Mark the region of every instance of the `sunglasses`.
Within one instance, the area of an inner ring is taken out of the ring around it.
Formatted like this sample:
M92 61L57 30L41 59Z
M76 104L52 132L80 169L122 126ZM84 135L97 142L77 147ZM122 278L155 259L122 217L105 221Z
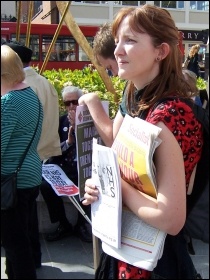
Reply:
M78 105L78 100L72 100L70 101L65 101L63 102L65 106L70 106L70 104L74 105Z

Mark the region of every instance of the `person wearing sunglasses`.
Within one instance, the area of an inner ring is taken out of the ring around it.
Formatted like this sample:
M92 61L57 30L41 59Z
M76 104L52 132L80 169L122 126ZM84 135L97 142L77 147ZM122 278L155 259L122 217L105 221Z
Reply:
M74 184L78 185L77 159L76 152L76 140L74 131L76 106L78 106L78 99L83 95L83 91L77 87L73 86L65 86L62 91L62 96L63 102L66 108L67 113L60 117L59 122L59 132L62 155L49 158L45 164L56 164L60 166L65 173ZM51 187L50 184L43 179L40 190L45 201L49 212L51 223L59 222L57 229L53 232L46 235L46 240L50 242L62 239L64 237L73 235L74 233L79 236L82 241L87 242L92 242L92 231L91 226L82 215L79 211L76 225L74 229L66 216L65 209L62 197L58 196ZM90 206L85 206L78 200L78 201L90 220L91 216L91 210Z

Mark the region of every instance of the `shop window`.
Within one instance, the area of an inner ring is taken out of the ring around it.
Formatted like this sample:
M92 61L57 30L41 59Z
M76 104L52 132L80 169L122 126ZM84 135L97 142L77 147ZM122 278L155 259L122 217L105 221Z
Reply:
M100 1L83 1L83 3L94 4L100 4Z
M32 49L33 52L32 57L32 61L36 61L40 60L39 45L39 36L37 35L30 35L29 48ZM19 40L20 43L24 45L26 44L26 35L20 35ZM16 41L16 34L12 34L11 40L14 41Z
M190 1L190 9L193 10L198 10L209 11L209 1Z
M176 8L183 9L184 7L184 1L154 1L154 5L159 7L163 8L178 9Z
M79 45L79 61L88 61L86 62L90 61L89 57L88 57L81 47ZM86 37L87 40L91 47L93 46L93 37Z
M50 61L76 61L76 52L75 54L76 48L76 43L73 37L65 36L58 36L58 37L50 53L49 60ZM47 36L47 35L42 37L42 60L44 60L47 54L51 44L53 37L54 36Z

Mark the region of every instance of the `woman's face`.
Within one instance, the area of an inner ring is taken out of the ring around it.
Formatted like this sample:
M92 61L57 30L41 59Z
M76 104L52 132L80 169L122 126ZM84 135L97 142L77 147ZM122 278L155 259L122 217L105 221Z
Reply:
M115 40L116 44L115 55L118 65L118 74L120 78L132 81L138 89L142 88L156 77L159 71L159 62L155 61L159 53L159 49L153 46L151 37L145 33L138 33L131 30L129 26L128 17L126 17L121 23L118 29L116 38Z

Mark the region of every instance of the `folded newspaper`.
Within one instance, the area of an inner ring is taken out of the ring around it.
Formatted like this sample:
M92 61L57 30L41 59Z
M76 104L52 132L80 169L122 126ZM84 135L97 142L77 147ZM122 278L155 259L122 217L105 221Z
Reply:
M122 204L121 187L120 176L116 154L113 149L97 144L97 139L93 137L92 169L92 178L95 184L98 188L100 193L99 200L91 204L92 233L97 237L106 242L114 247L119 248L121 245L121 226Z
M112 256L118 259L135 266L151 271L156 267L158 261L162 256L166 234L162 231L159 230L144 222L132 212L127 208L123 208L122 217L122 226L121 247L118 249L111 246L106 242L102 242L102 247L103 251Z
M97 145L97 162L99 170L102 167L112 165L112 171L113 177L120 173L121 177L129 183L135 188L155 198L157 197L157 186L155 176L155 168L153 162L153 155L155 150L162 141L157 137L162 129L145 121L138 118L133 118L126 115L111 148L104 149L100 149L101 145ZM135 266L149 270L153 270L162 255L166 234L144 222L126 207L122 208L122 219L115 224L120 226L118 228L112 226L117 217L115 211L121 208L121 200L118 201L114 200L115 205L112 206L113 199L103 205L103 212L100 208L100 203L103 199L104 194L100 191L99 201L91 205L93 211L97 214L97 220L102 222L107 220L109 224L106 229L106 238L103 237L104 230L101 226L97 228L97 224L94 220L96 215L92 215L92 224L95 225L95 231L100 232L100 235L94 234L102 240L102 248L106 253ZM109 156L104 156L109 149L113 150L117 153L118 163L114 167ZM113 246L109 240L113 236L118 236L122 246ZM119 177L119 186L117 190L120 199L122 197ZM93 157L96 157L95 148L93 144ZM98 180L99 191L102 188ZM93 171L91 176L95 177ZM116 201L120 205L116 206ZM99 148L101 151L99 154Z
M120 169L121 177L128 182L135 188L155 198L157 197L157 186L155 176L155 167L153 161L153 155L156 148L160 145L161 141L158 137L161 130L162 129L150 123L139 118L133 118L128 115L126 115L115 139L113 143L112 148L117 152Z

